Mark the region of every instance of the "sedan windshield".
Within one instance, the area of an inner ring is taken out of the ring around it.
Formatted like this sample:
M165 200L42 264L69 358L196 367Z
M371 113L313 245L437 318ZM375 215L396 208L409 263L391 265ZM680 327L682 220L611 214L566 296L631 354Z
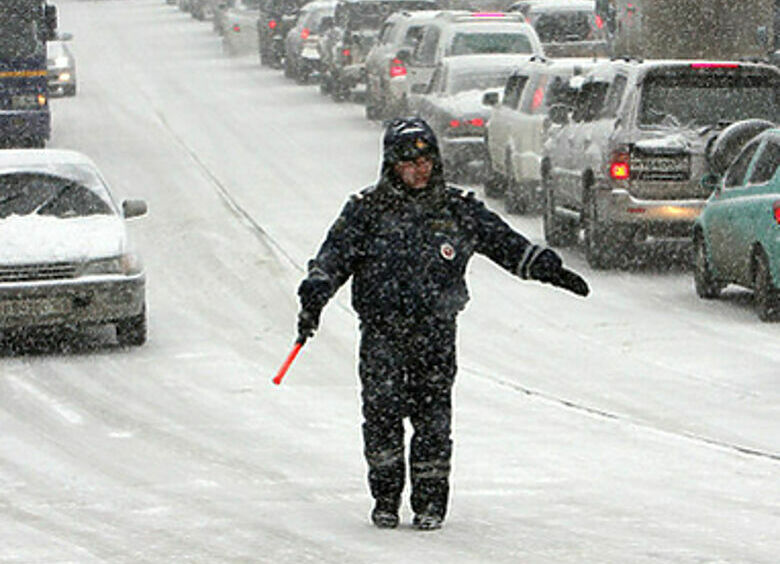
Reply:
M662 75L648 77L643 87L639 118L639 124L674 127L681 126L712 125L721 122L732 122L750 118L761 118L776 122L780 119L778 111L778 83L772 76L748 76L733 74L694 73L685 75Z
M449 77L447 88L448 94L456 94L460 92L471 90L484 90L494 88L503 88L506 84L508 78L514 69L508 68L506 69L494 69L475 71L474 70L468 71L452 72Z
M458 33L454 36L449 55L488 54L495 53L518 54L530 54L533 50L530 40L525 34L519 33Z
M95 215L112 215L112 209L107 203L90 189L69 179L38 173L13 173L0 175L0 220L16 214L20 216L36 214L65 218Z

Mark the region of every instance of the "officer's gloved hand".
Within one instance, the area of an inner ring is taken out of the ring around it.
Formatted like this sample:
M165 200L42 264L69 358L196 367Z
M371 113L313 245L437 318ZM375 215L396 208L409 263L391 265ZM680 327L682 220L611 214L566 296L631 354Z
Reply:
M318 328L321 309L311 310L303 309L299 312L298 319L298 335L297 342L304 343L309 338L313 336L317 328Z
M298 293L302 309L314 310L315 309L319 310L326 304L330 296L331 286L329 280L322 278L310 278L303 279L298 289Z
M562 259L556 252L549 248L540 249L531 257L531 261L527 268L529 278L545 282L552 282L558 272L562 267Z
M536 280L562 288L584 297L589 294L589 288L587 282L578 274L563 267L561 257L554 251L548 248L542 248L536 247L530 251L523 262L528 264L520 264L521 274L525 273L524 277Z

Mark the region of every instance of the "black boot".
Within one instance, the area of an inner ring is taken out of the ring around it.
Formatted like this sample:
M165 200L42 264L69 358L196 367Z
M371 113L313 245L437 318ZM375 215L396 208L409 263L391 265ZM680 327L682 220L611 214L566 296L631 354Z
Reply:
M436 530L442 527L444 520L444 515L440 508L433 504L429 504L423 512L415 514L412 523L413 527L419 530Z
M387 498L378 498L371 514L371 518L374 525L379 528L396 528L399 523L399 517L398 513L400 504L398 500Z

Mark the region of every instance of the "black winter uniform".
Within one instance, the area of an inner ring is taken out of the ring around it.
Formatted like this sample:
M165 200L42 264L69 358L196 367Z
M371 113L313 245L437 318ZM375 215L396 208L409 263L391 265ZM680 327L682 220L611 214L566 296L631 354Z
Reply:
M359 370L362 387L364 444L372 495L377 499L391 499L397 508L405 480L403 417L409 416L414 430L410 455L413 512L435 514L443 519L447 509L451 452L451 394L456 371L456 317L469 300L465 276L468 261L475 252L485 255L506 270L523 278L530 278L529 267L542 250L509 227L499 216L486 208L474 195L444 185L439 149L435 148L433 173L427 189L409 189L393 172L392 163L384 162L378 183L351 197L330 230L316 257L309 264L309 273L299 289L304 310L311 309L317 318L323 305L352 276L352 303L360 319L361 336Z

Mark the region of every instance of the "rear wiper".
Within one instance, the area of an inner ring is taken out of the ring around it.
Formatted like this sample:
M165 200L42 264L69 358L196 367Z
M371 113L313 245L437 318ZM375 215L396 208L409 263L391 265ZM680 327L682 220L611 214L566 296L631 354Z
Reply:
M735 122L731 120L720 120L715 124L709 124L705 126L698 132L700 137L714 129L723 129Z

